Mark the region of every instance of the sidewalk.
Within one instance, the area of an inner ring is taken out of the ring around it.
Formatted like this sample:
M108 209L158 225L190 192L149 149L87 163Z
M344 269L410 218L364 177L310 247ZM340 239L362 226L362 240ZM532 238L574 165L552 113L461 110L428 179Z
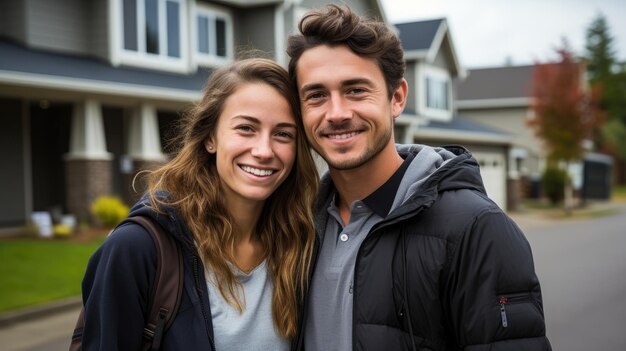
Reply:
M59 351L68 349L71 337L81 306L81 298L73 298L48 304L6 313L0 315L0 349L4 351Z

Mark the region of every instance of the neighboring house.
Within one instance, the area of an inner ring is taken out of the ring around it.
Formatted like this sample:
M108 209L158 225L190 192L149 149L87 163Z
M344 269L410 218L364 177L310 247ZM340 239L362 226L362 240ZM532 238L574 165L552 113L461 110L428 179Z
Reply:
M488 195L503 209L515 209L517 198L515 188L507 185L507 155L511 144L509 135L501 130L483 125L464 118L463 114L457 113L456 99L453 84L464 79L466 74L457 57L449 27L445 18L433 20L396 24L404 48L407 67L405 76L409 86L409 94L405 113L396 120L396 137L399 142L413 142L433 145L460 144L468 148L479 162L481 166L481 172Z
M524 66L509 66L475 69L469 70L467 78L457 84L457 105L459 113L470 120L508 132L513 146L508 152L509 172L508 176L511 183L519 182L518 188L526 188L521 197L541 197L540 178L546 166L547 151L542 140L536 136L528 121L534 117L532 90L534 68L533 64ZM590 152L589 147L581 161L570 164L568 171L574 187L584 199L607 199L610 195L612 161L606 156ZM580 63L580 82L582 89L587 89L585 63ZM588 141L585 145L590 146Z
M296 30L298 20L307 9L323 5L326 1L300 0L230 0L212 1L190 0L21 0L0 2L0 149L3 165L0 186L0 228L17 227L29 222L32 211L75 214L81 222L89 219L89 204L100 194L117 194L130 202L137 197L130 185L136 172L166 160L165 146L172 128L182 113L201 97L201 90L211 70L235 59L241 50L256 49L286 65L285 43L288 34ZM349 1L357 12L386 19L379 0Z
M459 113L469 119L506 131L510 133L513 144L508 156L510 166L509 173L510 178L530 177L534 178L539 177L544 166L545 160L545 155L541 140L535 136L534 132L528 124L528 120L533 117L531 89L533 74L533 66L512 66L477 69L470 70L467 78L457 85L457 105Z

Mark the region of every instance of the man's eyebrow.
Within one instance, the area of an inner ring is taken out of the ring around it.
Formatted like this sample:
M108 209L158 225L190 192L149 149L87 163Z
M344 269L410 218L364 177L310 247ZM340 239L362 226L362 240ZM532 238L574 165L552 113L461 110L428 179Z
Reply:
M345 80L340 82L340 86L343 87L358 85L362 84L372 86L373 82L369 79L365 78L356 78L352 79ZM310 84L305 84L300 90L301 94L312 90L323 89L324 85L320 83L314 83Z
M356 78L347 80L341 82L341 86L343 87L356 85L360 85L362 84L370 86L374 83L370 80L366 78Z
M300 92L303 93L308 91L320 89L324 87L324 85L320 83L314 83L310 84L307 84L301 87Z

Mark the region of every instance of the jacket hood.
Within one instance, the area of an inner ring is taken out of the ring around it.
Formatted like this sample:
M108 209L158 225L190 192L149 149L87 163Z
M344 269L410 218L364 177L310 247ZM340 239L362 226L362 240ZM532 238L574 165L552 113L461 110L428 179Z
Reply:
M151 204L149 194L145 194L130 210L129 217L139 215L149 217L155 220L169 233L178 241L182 243L182 247L195 251L194 239L192 234L188 229L182 218L176 209L171 206L161 206L157 212ZM161 199L167 199L170 195L165 192L157 192L156 196Z
M435 201L437 194L441 192L464 189L470 189L486 193L480 174L478 163L467 149L461 146L454 145L441 147L433 147L417 144L397 144L396 148L401 157L405 158L411 153L414 157L405 174L398 190L392 209L400 207L407 203L422 203ZM323 213L334 192L334 187L328 171L322 177L316 210L317 214Z

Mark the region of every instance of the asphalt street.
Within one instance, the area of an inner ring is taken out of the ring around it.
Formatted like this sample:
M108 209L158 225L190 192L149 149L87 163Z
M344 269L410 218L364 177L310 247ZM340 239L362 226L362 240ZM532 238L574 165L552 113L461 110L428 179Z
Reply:
M548 336L555 351L587 351L591 350L614 351L626 351L626 204L619 204L620 213L612 216L590 219L551 220L528 214L512 216L525 232L533 250L537 273L542 285ZM58 351L67 350L72 329L79 309L71 309L42 318L0 327L0 351Z

